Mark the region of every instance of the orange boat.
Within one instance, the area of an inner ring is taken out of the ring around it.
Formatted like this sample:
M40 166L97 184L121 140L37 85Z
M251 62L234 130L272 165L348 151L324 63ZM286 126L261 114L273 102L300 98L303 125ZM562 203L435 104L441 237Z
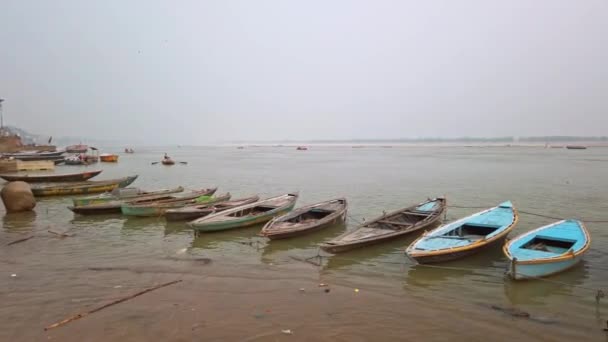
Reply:
M115 154L101 154L99 157L102 162L118 162L118 158L119 156Z

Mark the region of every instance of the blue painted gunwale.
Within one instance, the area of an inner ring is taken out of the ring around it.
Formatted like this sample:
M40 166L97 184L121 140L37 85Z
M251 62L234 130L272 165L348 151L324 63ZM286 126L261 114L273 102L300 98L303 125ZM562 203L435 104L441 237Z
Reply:
M505 237L514 227L518 220L518 216L517 212L510 201L506 201L497 206L474 214L444 225L424 234L407 247L406 253L412 258L455 253L483 247L497 240ZM466 224L471 224L482 226L495 227L497 229L480 240L468 240L464 238L449 237L444 235Z

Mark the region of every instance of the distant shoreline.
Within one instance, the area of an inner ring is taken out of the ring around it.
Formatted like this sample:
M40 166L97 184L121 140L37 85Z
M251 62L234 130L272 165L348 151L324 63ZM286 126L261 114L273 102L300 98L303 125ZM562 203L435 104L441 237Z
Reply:
M294 148L298 146L319 147L337 147L360 148L409 148L432 147L469 148L550 148L557 149L572 145L579 146L583 146L591 148L596 147L608 147L608 142L596 142L569 142L549 144L541 143L508 143L510 144L501 143L426 143L421 142L417 143L327 143L314 142L308 143L304 142L298 143L284 143L280 144L272 143L239 143L207 144L202 146L235 147L273 147L278 148L285 147ZM194 147L197 145L182 145L182 147Z

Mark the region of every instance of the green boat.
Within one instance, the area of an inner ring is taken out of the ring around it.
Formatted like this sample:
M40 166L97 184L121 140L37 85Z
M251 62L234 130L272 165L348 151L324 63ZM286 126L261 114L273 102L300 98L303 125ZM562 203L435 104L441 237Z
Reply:
M123 215L142 217L155 217L162 216L167 209L178 208L191 204L200 203L213 203L226 197L230 199L230 194L217 197L211 197L216 192L217 188L213 188L211 189L205 189L182 194L172 199L151 202L146 201L143 203L140 201L132 201L121 204L121 211Z
M245 227L263 223L270 221L274 217L282 215L292 210L298 198L298 193L294 194L287 194L270 198L217 213L203 217L188 223L196 232L209 232L226 230Z
M153 191L143 191L138 188L131 187L125 188L118 188L108 192L99 195L77 198L73 198L73 207L77 207L96 204L102 204L119 200L122 201L128 201L144 199L150 199L156 197L160 197L185 191L183 187L179 186L179 187L171 189L165 189Z

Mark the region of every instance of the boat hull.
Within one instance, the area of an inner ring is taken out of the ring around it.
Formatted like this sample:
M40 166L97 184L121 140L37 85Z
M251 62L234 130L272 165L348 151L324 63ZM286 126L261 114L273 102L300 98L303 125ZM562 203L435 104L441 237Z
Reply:
M117 200L122 201L126 201L148 199L152 200L153 199L158 198L159 200L168 195L181 192L184 190L183 187L178 187L178 188L163 190L147 192L148 193L137 193L129 195L120 196L114 196L110 193L99 195L93 197L73 198L73 204L75 207L82 206L106 203Z
M105 205L95 206L73 207L68 208L75 213L83 215L88 215L111 214L121 214L121 207L120 203L115 205Z
M189 221L197 219L203 217L212 213L212 211L206 210L208 211L202 210L195 210L191 211L187 211L173 212L167 211L165 214L165 220L174 222L178 221Z
M36 197L53 196L61 196L78 195L100 193L114 190L116 188L120 188L125 187L134 182L137 176L134 176L112 182L103 182L96 185L93 181L91 185L84 185L80 184L72 186L68 184L64 186L57 186L48 188L42 187L40 188L32 187L32 192Z
M181 199L168 200L171 202L162 203L162 200L158 203L153 202L148 204L139 205L135 202L123 203L121 209L122 214L127 216L148 217L152 217L163 216L166 211L170 209L181 208L194 202L197 197L204 196L210 196L214 194L217 188L216 188L206 190L206 192L200 192L194 195ZM212 198L208 203L210 204L225 200L225 197Z
M85 181L94 177L100 174L102 170L93 171L80 173L76 174L54 175L26 176L28 175L21 176L17 175L0 175L0 179L1 178L7 181L22 181L30 183L47 182L70 182Z
M555 274L565 271L577 265L582 260L583 256L579 255L570 259L554 262L548 262L529 264L523 263L519 263L516 261L511 261L507 273L512 279L519 280L531 279L549 276Z
M435 253L427 255L407 255L412 259L421 264L428 264L445 262L459 259L482 252L486 250L503 244L506 239L508 234L504 234L501 238L496 239L488 243L482 245L476 248L472 248L467 250L455 252L443 251L440 253Z
M335 225L340 224L345 222L346 214L345 210L343 214L326 223L320 224L311 228L294 231L284 232L279 232L268 234L263 235L271 240L275 240L291 238L300 236L319 231L320 230L328 228Z
M336 245L323 244L319 247L323 250L330 253L334 253L334 254L348 251L372 245L383 243L406 235L413 234L417 231L412 232L408 231L403 231L401 232L397 232L393 234L371 240L361 241L355 241L351 243L347 243Z
M162 216L163 212L168 208L155 207L149 206L151 207L142 207L122 205L120 210L122 214L128 216L147 217Z
M196 232L213 232L248 227L268 222L273 218L287 213L292 210L295 205L295 201L289 205L278 210L266 213L253 217L237 218L233 220L225 221L200 223L191 225Z

